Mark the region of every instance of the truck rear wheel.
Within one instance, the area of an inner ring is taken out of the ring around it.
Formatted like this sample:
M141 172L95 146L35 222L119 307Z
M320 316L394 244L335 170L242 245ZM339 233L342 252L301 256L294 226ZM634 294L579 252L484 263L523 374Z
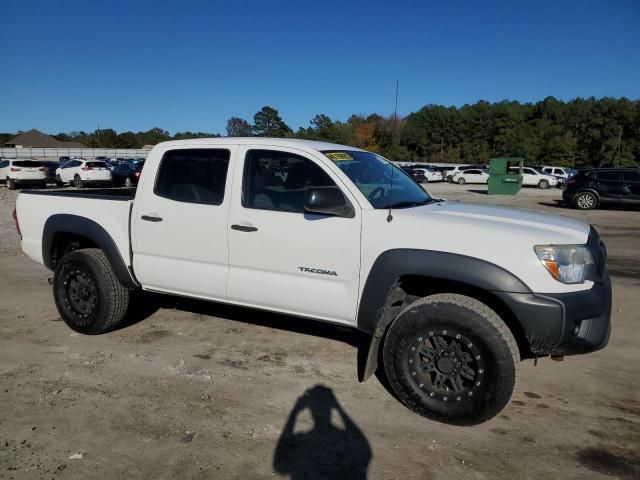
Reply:
M479 424L497 415L508 403L517 383L520 357L516 341L507 327L494 311L482 303L472 298L457 294L436 294L418 300L403 310L389 328L383 347L383 359L385 371L391 387L402 403L411 410L425 417L451 424L464 425Z
M62 318L69 327L75 331L85 334L100 334L115 329L125 316L128 306L130 292L117 280L106 256L100 249L91 248L72 251L63 256L57 265L54 273L53 290L56 306Z

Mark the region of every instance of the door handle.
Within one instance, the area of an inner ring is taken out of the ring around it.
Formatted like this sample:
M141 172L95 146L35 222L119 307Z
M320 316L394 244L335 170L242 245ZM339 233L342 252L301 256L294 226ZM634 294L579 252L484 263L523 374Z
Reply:
M141 218L142 220L152 222L161 222L163 219L160 217L144 215L142 215Z
M237 224L233 224L232 226L231 224L231 229L243 232L254 232L258 230L258 228L257 227L241 225Z

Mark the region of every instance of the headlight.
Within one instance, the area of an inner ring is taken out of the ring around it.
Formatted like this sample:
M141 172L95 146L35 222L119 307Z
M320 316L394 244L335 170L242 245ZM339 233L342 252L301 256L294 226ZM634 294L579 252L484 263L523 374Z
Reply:
M558 281L569 284L582 283L585 281L594 265L594 261L593 257L586 246L574 245L567 245L563 246L535 246L534 249L539 259L553 277Z

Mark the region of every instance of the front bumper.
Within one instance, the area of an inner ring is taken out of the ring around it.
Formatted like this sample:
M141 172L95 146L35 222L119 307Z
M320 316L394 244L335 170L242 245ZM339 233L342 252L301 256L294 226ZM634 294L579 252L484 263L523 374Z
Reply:
M611 327L612 292L610 278L605 270L600 280L589 290L558 294L526 294L502 292L495 292L517 317L529 346L529 354L534 356L551 355L557 356L583 354L604 348L608 343Z

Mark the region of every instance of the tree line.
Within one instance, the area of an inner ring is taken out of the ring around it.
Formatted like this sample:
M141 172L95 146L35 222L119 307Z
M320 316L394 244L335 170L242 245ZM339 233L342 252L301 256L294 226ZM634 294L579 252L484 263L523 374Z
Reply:
M536 103L520 103L516 101L505 101L494 103L483 101L458 107L428 105L402 118L377 114L365 115L353 115L345 121L335 120L324 114L314 116L307 127L292 130L273 107L266 106L254 114L252 123L240 117L231 117L226 124L226 136L288 137L326 141L354 146L377 152L392 160L403 161L483 163L496 156L522 156L528 164L548 164L566 166L622 166L637 165L640 160L640 101L623 98L577 99L566 102L549 97ZM89 147L122 148L137 148L173 139L219 137L219 134L202 132L179 132L172 136L166 130L154 128L145 132L117 132L112 129L103 129L92 132L73 132L54 135L59 140L81 142ZM0 133L0 145L13 135Z

